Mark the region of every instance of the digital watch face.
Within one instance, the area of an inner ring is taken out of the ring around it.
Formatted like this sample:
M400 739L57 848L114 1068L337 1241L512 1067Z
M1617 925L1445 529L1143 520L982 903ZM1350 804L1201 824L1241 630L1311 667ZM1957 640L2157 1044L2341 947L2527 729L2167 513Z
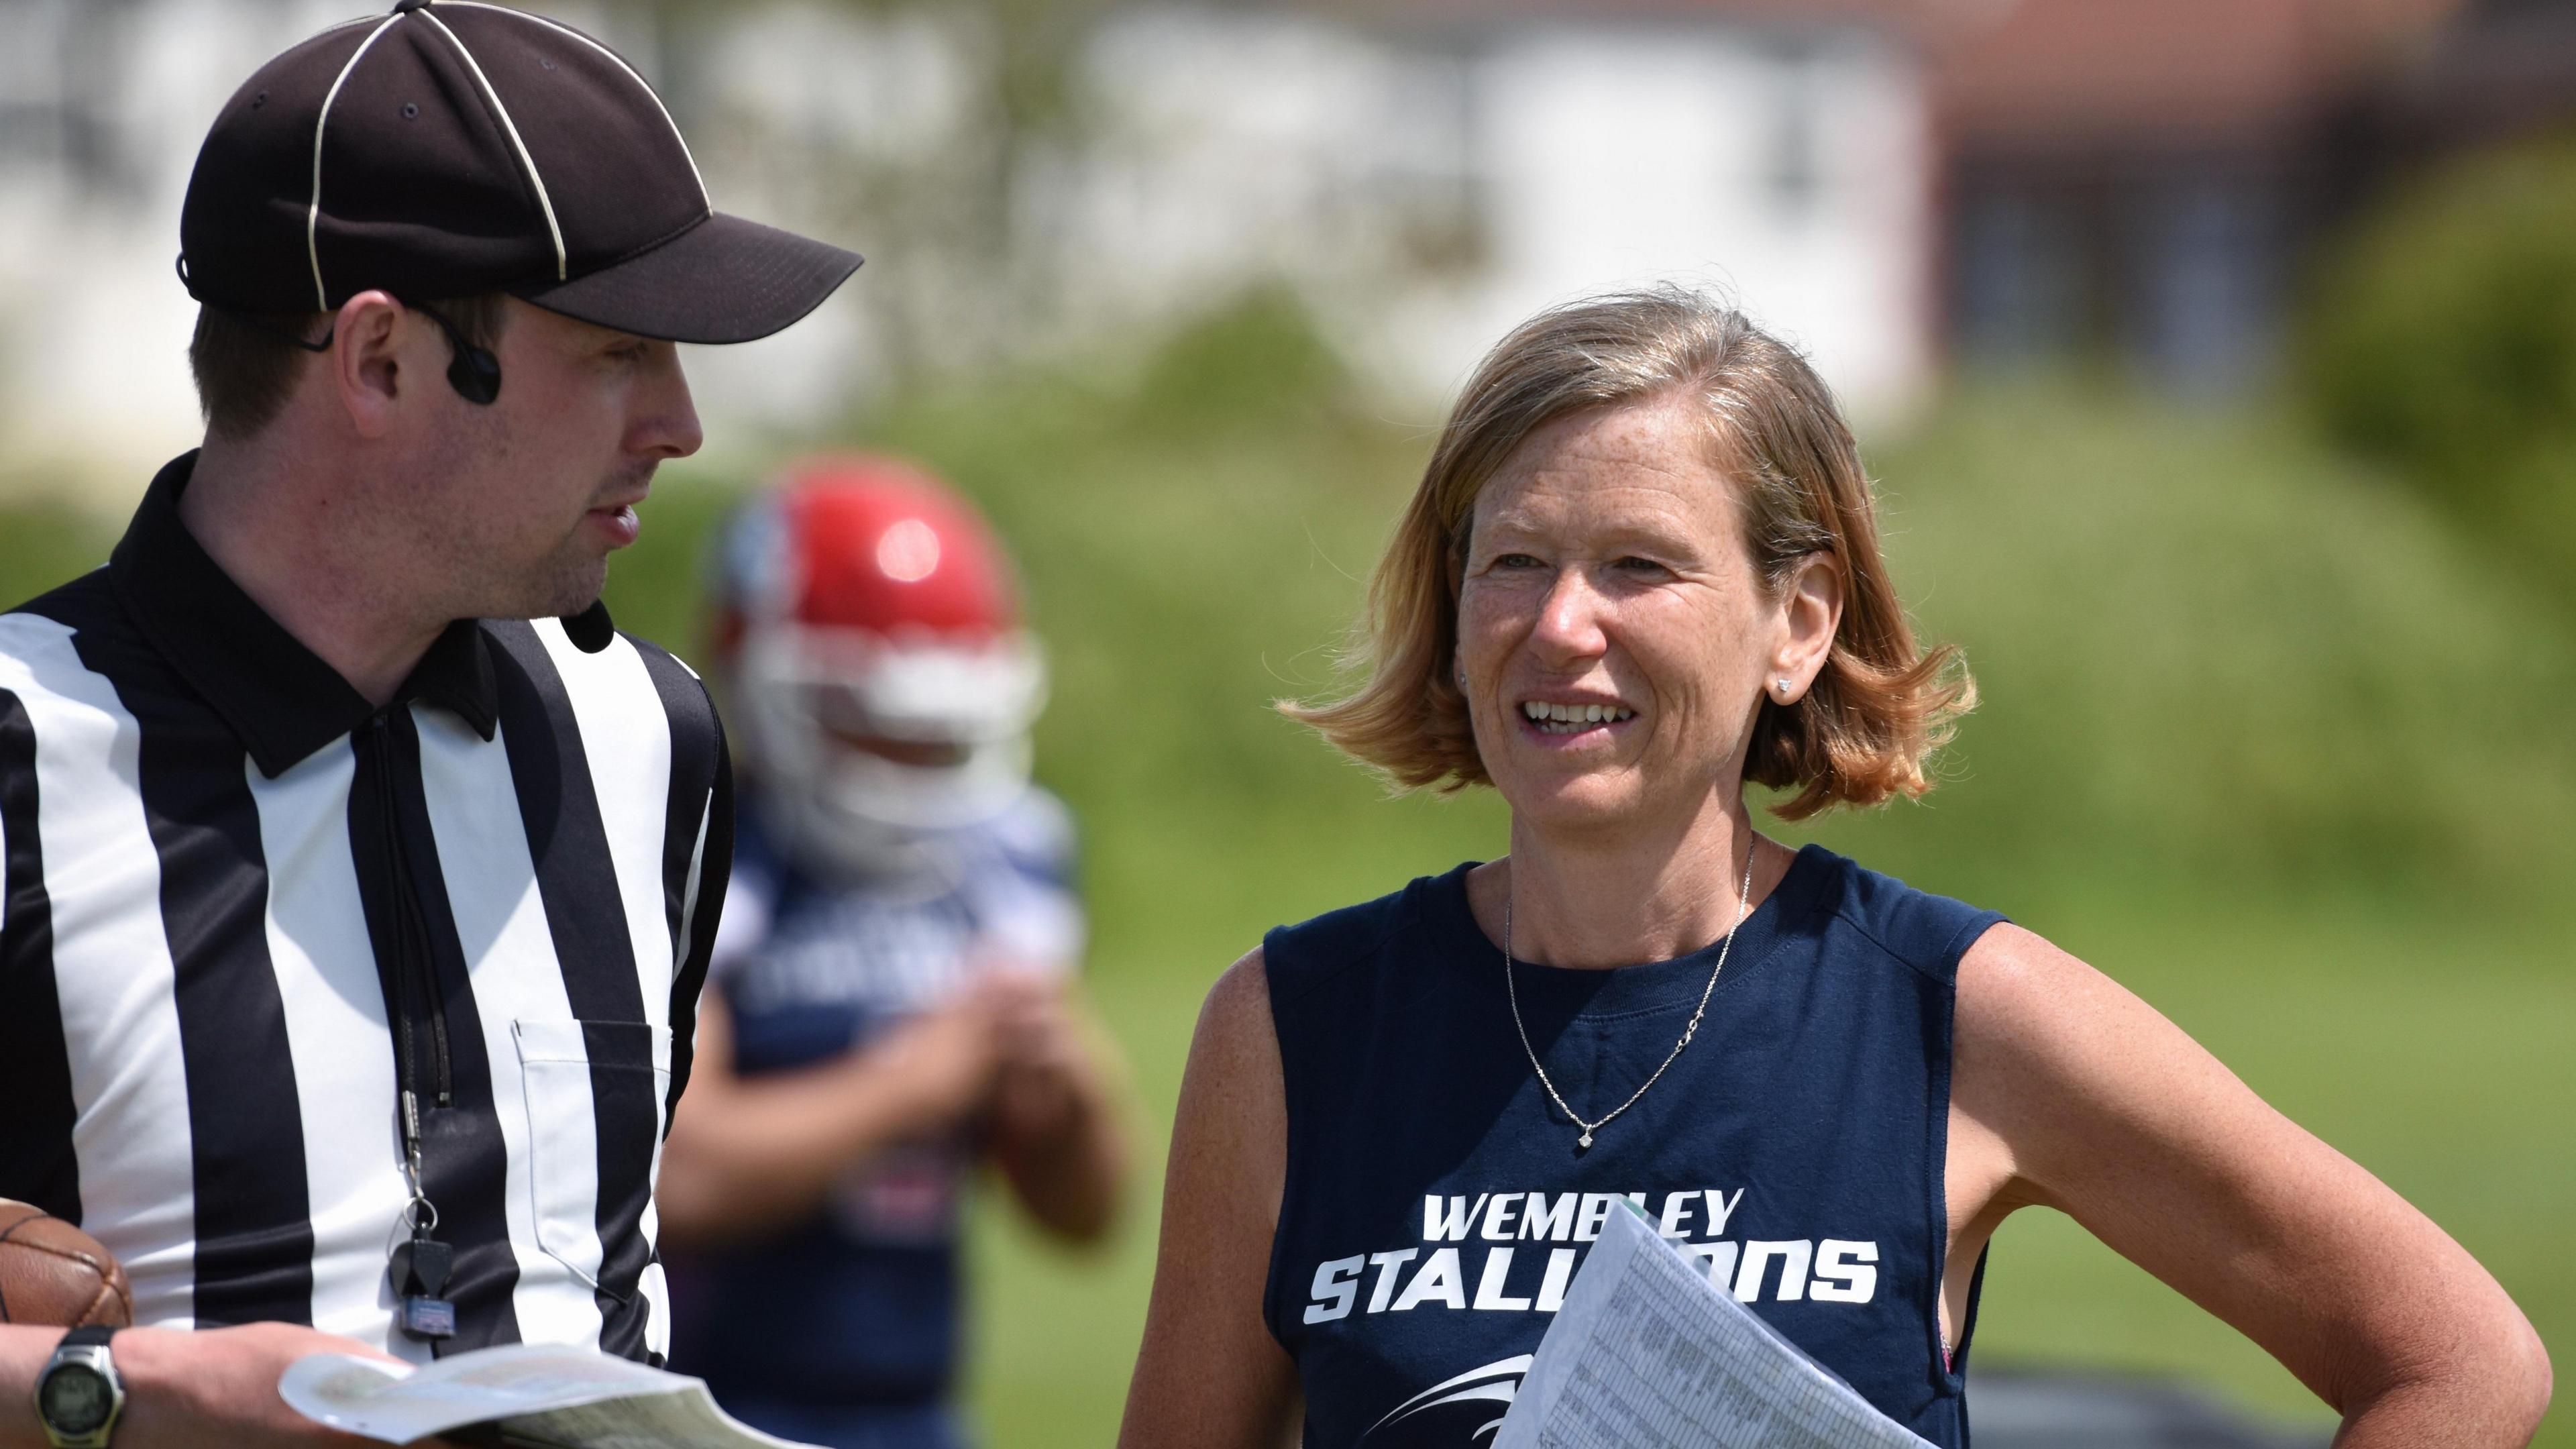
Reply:
M106 1379L94 1370L82 1365L67 1365L49 1374L43 1384L40 1407L45 1421L61 1435L80 1435L94 1432L106 1422L114 1402Z

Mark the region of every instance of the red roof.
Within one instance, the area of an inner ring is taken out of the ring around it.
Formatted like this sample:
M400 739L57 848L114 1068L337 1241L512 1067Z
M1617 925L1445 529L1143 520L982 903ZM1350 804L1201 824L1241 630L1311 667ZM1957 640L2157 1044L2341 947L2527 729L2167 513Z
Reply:
M2238 135L2295 121L2356 76L2394 61L2421 45L2462 0L2000 0L1985 23L1958 27L1939 62L1936 82L1940 108L1954 138L2077 144L2149 135L2165 140Z
M1418 22L1478 22L1505 19L1658 21L1731 20L1793 27L1856 22L1908 34L1952 27L1958 16L1991 7L1987 0L1305 0L1305 7L1363 18Z
M1303 0L1307 7L1364 18L1435 24L1517 19L1663 21L1715 20L1790 27L1857 23L1908 38L1919 45L1931 65L1937 104L1955 140L2078 145L2136 138L2186 142L2198 136L2238 137L2298 120L2351 82L2427 49L2437 28L2467 0Z

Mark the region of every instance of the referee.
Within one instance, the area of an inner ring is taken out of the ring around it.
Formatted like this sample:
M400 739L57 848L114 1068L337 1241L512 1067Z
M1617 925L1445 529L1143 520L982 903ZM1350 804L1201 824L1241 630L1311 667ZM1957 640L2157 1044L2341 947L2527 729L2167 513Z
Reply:
M776 332L818 305L859 263L853 254L713 211L685 144L650 88L610 50L559 23L472 0L408 1L327 31L271 60L224 106L203 146L182 208L180 277L202 307L190 355L208 425L203 446L161 470L107 565L0 618L0 1191L84 1226L124 1262L138 1322L98 1353L51 1330L0 1325L0 1446L347 1443L288 1412L274 1388L286 1363L317 1350L380 1352L414 1360L513 1340L576 1344L655 1361L669 1335L651 1195L660 1140L688 1074L696 1002L729 869L732 823L725 742L699 681L669 655L614 632L598 600L610 552L631 542L655 466L702 441L673 342L739 342Z

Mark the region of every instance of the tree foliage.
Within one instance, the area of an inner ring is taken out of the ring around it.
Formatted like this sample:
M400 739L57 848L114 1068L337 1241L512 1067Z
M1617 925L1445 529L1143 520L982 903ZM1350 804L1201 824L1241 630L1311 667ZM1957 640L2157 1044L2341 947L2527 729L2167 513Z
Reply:
M2525 563L2576 599L2576 391L2576 136L2563 136L2457 162L2404 187L2350 236L2321 272L2300 339L2298 382L2313 413L2337 442L2391 469L2481 542Z

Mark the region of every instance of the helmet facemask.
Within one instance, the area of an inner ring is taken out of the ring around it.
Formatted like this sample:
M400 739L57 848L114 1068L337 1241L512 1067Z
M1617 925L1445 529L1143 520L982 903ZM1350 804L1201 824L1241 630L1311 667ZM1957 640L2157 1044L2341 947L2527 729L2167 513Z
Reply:
M750 765L760 783L758 805L794 858L862 878L913 873L939 865L941 837L987 822L1011 807L1030 786L1030 728L1044 704L1046 670L1034 639L1018 630L968 644L927 638L891 639L865 631L777 621L747 631L735 663L733 688Z

